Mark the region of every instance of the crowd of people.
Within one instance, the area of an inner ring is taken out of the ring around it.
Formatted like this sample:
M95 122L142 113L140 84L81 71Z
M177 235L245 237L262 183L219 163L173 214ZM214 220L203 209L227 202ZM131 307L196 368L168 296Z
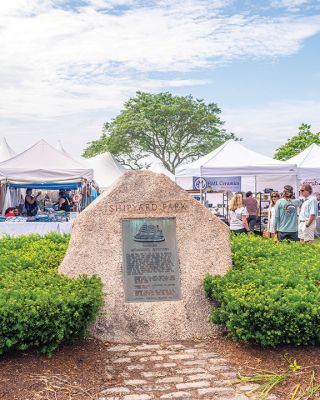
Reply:
M305 243L312 242L315 236L317 220L320 216L320 194L314 195L311 184L303 184L300 189L299 194L299 198L295 198L292 186L288 185L284 186L283 193L273 192L270 195L270 202L268 212L268 222L266 230L268 235L280 241L286 240L293 241L299 240ZM238 234L253 232L259 215L259 204L256 198L253 197L253 193L249 190L243 199L242 193L236 193L231 200L229 206L229 215L228 219L231 231Z

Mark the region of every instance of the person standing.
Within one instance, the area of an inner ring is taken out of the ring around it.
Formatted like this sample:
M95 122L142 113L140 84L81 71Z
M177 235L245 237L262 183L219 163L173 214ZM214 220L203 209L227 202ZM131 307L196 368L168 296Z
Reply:
M65 191L61 190L59 192L59 203L58 201L59 209L60 211L64 211L68 213L71 211L69 201L66 195L65 196Z
M270 203L268 211L268 220L267 229L270 234L273 239L275 235L275 206L277 202L280 198L280 196L278 192L272 192L270 196Z
M38 203L38 198L41 194L41 192L37 192L39 193L35 196L33 196L31 187L26 190L25 203L25 207L27 215L28 216L35 216L37 213L39 208Z
M257 221L258 211L258 201L253 197L253 193L249 190L246 194L246 198L244 201L244 205L246 208L248 215L248 222L249 228L251 232L254 232L254 227Z
M238 193L230 200L229 207L229 214L228 218L230 226L230 231L237 233L246 233L250 231L247 220L248 215L246 209L243 204L242 194Z
M299 226L298 235L301 242L306 243L313 241L314 239L316 227L316 219L318 212L318 206L316 198L312 194L312 186L309 184L302 184L300 191L301 196L305 199L301 207L301 210L299 214Z
M316 219L316 227L315 236L319 238L320 236L320 192L316 194L316 198L318 203L318 215Z
M298 241L298 212L300 201L294 198L293 187L289 185L284 186L283 197L276 203L275 210L275 232L278 232L278 237L279 241L287 240L292 241Z
M315 194L315 195L317 202L318 212L317 217L319 217L320 219L320 192L318 193Z

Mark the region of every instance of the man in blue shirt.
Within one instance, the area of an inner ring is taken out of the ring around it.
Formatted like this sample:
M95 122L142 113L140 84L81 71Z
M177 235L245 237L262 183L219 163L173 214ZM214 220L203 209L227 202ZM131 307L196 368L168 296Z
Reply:
M277 202L275 206L275 229L278 233L278 237L279 241L287 240L294 241L298 240L298 210L300 202L298 199L294 199L293 190L291 185L284 186L283 197L279 200Z
M318 206L316 198L312 194L312 186L309 184L302 184L300 191L300 195L305 198L304 202L303 202L299 216L299 231L298 236L299 234L300 241L305 243L313 241L314 239L316 227L316 219L318 212Z

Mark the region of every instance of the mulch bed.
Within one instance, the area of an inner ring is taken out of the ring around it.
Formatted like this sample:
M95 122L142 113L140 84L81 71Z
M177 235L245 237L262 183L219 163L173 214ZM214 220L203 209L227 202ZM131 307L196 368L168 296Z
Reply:
M95 400L100 392L113 380L115 385L117 384L116 377L108 372L109 354L107 350L109 345L90 338L75 345L65 345L50 359L33 351L25 352L8 353L1 356L0 371L0 400L6 400ZM219 353L232 363L242 375L253 374L256 369L269 370L275 372L283 371L288 368L288 363L284 356L291 360L295 359L304 369L295 374L294 379L290 379L280 387L273 391L282 400L290 399L294 388L297 383L301 383L302 387L308 387L311 372L313 369L317 380L320 384L320 347L304 347L300 348L286 347L275 349L262 349L257 346L235 343L222 335L218 335L210 340L213 351Z

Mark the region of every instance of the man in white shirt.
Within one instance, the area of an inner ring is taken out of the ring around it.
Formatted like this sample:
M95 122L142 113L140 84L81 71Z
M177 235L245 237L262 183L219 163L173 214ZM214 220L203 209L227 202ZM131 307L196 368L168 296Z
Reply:
M299 219L299 227L298 234L300 241L305 243L313 241L315 233L316 227L316 219L318 212L318 207L316 198L312 194L312 186L309 184L303 184L300 190L300 195L305 198L300 210Z

